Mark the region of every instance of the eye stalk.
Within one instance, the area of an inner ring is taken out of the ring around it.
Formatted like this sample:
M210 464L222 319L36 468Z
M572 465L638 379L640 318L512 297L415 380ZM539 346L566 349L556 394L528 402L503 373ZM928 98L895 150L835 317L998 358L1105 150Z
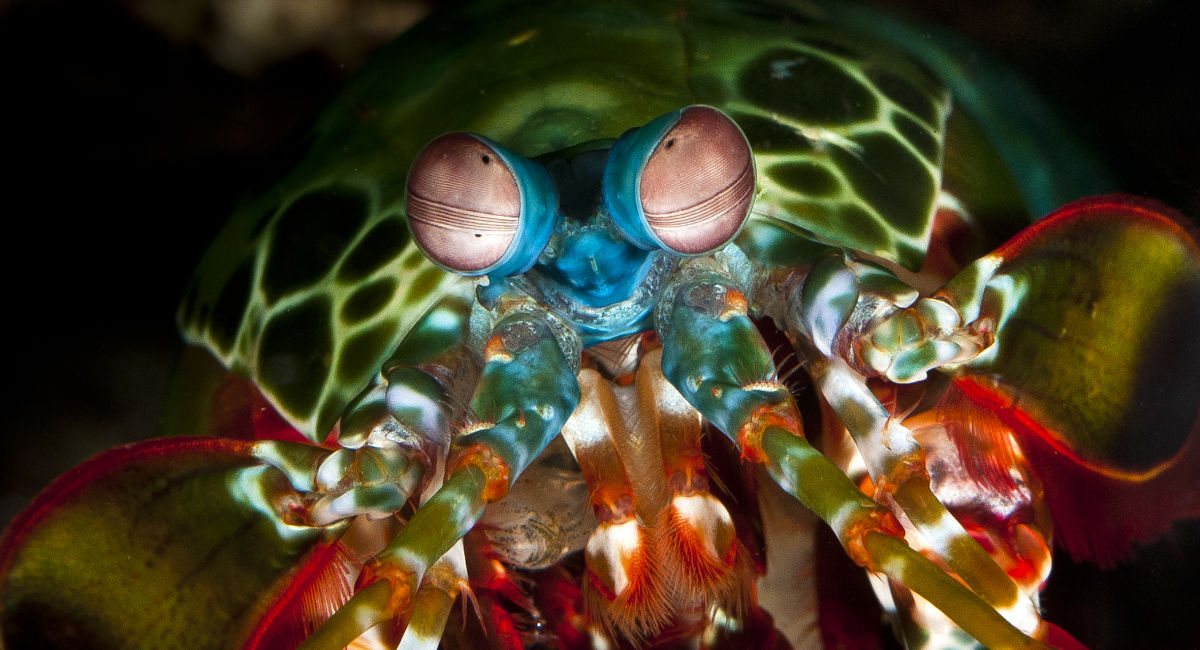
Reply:
M691 106L663 116L638 129L625 133L613 146L603 179L605 207L619 229L633 243L645 249L660 248L685 256L701 255L719 248L733 239L746 221L753 201L755 182L753 158L749 144L738 126L721 111L707 106Z
M434 139L416 157L409 172L406 191L406 212L415 241L429 259L442 268L465 276L519 274L531 267L548 241L554 226L557 194L548 173L539 164L509 152L483 136L466 133L450 133Z

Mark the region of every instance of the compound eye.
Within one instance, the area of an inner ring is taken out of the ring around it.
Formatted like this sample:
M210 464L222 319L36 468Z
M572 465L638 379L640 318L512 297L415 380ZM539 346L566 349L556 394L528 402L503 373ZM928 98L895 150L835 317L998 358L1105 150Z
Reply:
M491 144L467 133L451 133L435 139L423 149L414 162L408 178L406 207L411 230L418 245L434 263L454 272L470 275L485 273L505 259L517 235L522 220L522 199L516 174Z
M755 190L755 175L751 151L745 136L731 119L716 109L703 106L695 106L684 109L677 123L664 134L647 160L641 173L638 196L646 225L664 247L679 254L696 255L717 249L735 237L748 216Z

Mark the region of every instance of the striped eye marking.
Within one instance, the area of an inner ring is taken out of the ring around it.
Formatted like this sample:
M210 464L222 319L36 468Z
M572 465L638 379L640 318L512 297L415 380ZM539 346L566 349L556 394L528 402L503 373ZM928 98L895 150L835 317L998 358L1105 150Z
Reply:
M452 271L469 274L485 272L503 260L512 246L522 220L522 200L516 174L490 144L466 133L450 133L435 139L423 149L414 162L408 177L406 207L411 230L418 245L432 261Z
M680 254L693 255L709 252L725 244L735 236L748 216L754 193L755 175L751 151L744 135L733 121L718 110L701 105L684 109L677 123L664 134L645 163L640 178L638 197L646 226L665 248Z

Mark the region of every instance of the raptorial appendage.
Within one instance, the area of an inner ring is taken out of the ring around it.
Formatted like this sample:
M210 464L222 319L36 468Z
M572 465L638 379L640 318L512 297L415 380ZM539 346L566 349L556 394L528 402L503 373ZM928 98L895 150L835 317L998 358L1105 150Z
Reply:
M952 615L980 641L992 647L1017 647L1029 641L1022 633L1002 621L996 611L1014 610L1033 617L1021 622L1026 634L1034 632L1039 621L1031 604L1022 603L1015 586L932 495L921 449L871 393L864 380L838 359L810 359L811 373L865 454L876 453L876 485L887 486L880 491L881 504L895 498L903 510L895 514L866 495L803 438L799 415L786 387L772 381L774 369L768 349L747 314L747 299L727 281L712 274L702 275L680 289L665 318L663 363L664 373L699 410L738 443L746 459L764 463L774 479L830 525L855 561L872 571L885 573L910 586L920 583L916 576L932 581L921 584L942 611L957 607ZM903 542L904 530L896 516L913 520L924 537L933 538L934 549L976 593L969 592ZM824 365L842 370L823 370Z
M425 573L478 522L486 505L504 497L511 484L559 431L578 403L579 390L574 375L574 366L566 360L555 336L542 318L519 312L500 319L486 343L481 375L470 406L478 421L455 437L449 454L444 485L420 506L392 540L364 569L364 587L320 631L306 642L307 647L343 647L375 625L408 616L414 603L420 599ZM438 639L441 631L422 630L422 636Z
M881 403L868 384L868 377L880 377L900 384L923 380L930 369L952 367L972 360L993 341L988 321L968 323L950 303L939 299L918 297L914 291L898 290L895 278L879 268L827 258L816 265L791 296L786 318L793 331L805 338L800 348L809 350L810 372L820 391L849 432L867 468L881 503L894 504L920 533L918 537L972 589L1026 633L1034 633L1039 623L1036 600L1037 584L1020 591L931 491L926 455L908 427Z

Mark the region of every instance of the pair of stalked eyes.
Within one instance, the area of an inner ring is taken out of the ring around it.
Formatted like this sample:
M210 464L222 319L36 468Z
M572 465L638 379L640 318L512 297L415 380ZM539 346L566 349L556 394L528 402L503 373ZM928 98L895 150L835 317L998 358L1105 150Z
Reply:
M645 250L659 248L682 255L698 255L720 248L735 237L749 214L755 187L754 167L750 147L736 123L718 110L703 106L691 106L661 117L620 137L611 148L602 183L604 207L624 237ZM435 264L464 275L514 275L530 268L548 242L556 222L557 196L552 179L540 164L509 152L480 135L450 132L427 144L412 165L407 184L407 214L415 241Z

